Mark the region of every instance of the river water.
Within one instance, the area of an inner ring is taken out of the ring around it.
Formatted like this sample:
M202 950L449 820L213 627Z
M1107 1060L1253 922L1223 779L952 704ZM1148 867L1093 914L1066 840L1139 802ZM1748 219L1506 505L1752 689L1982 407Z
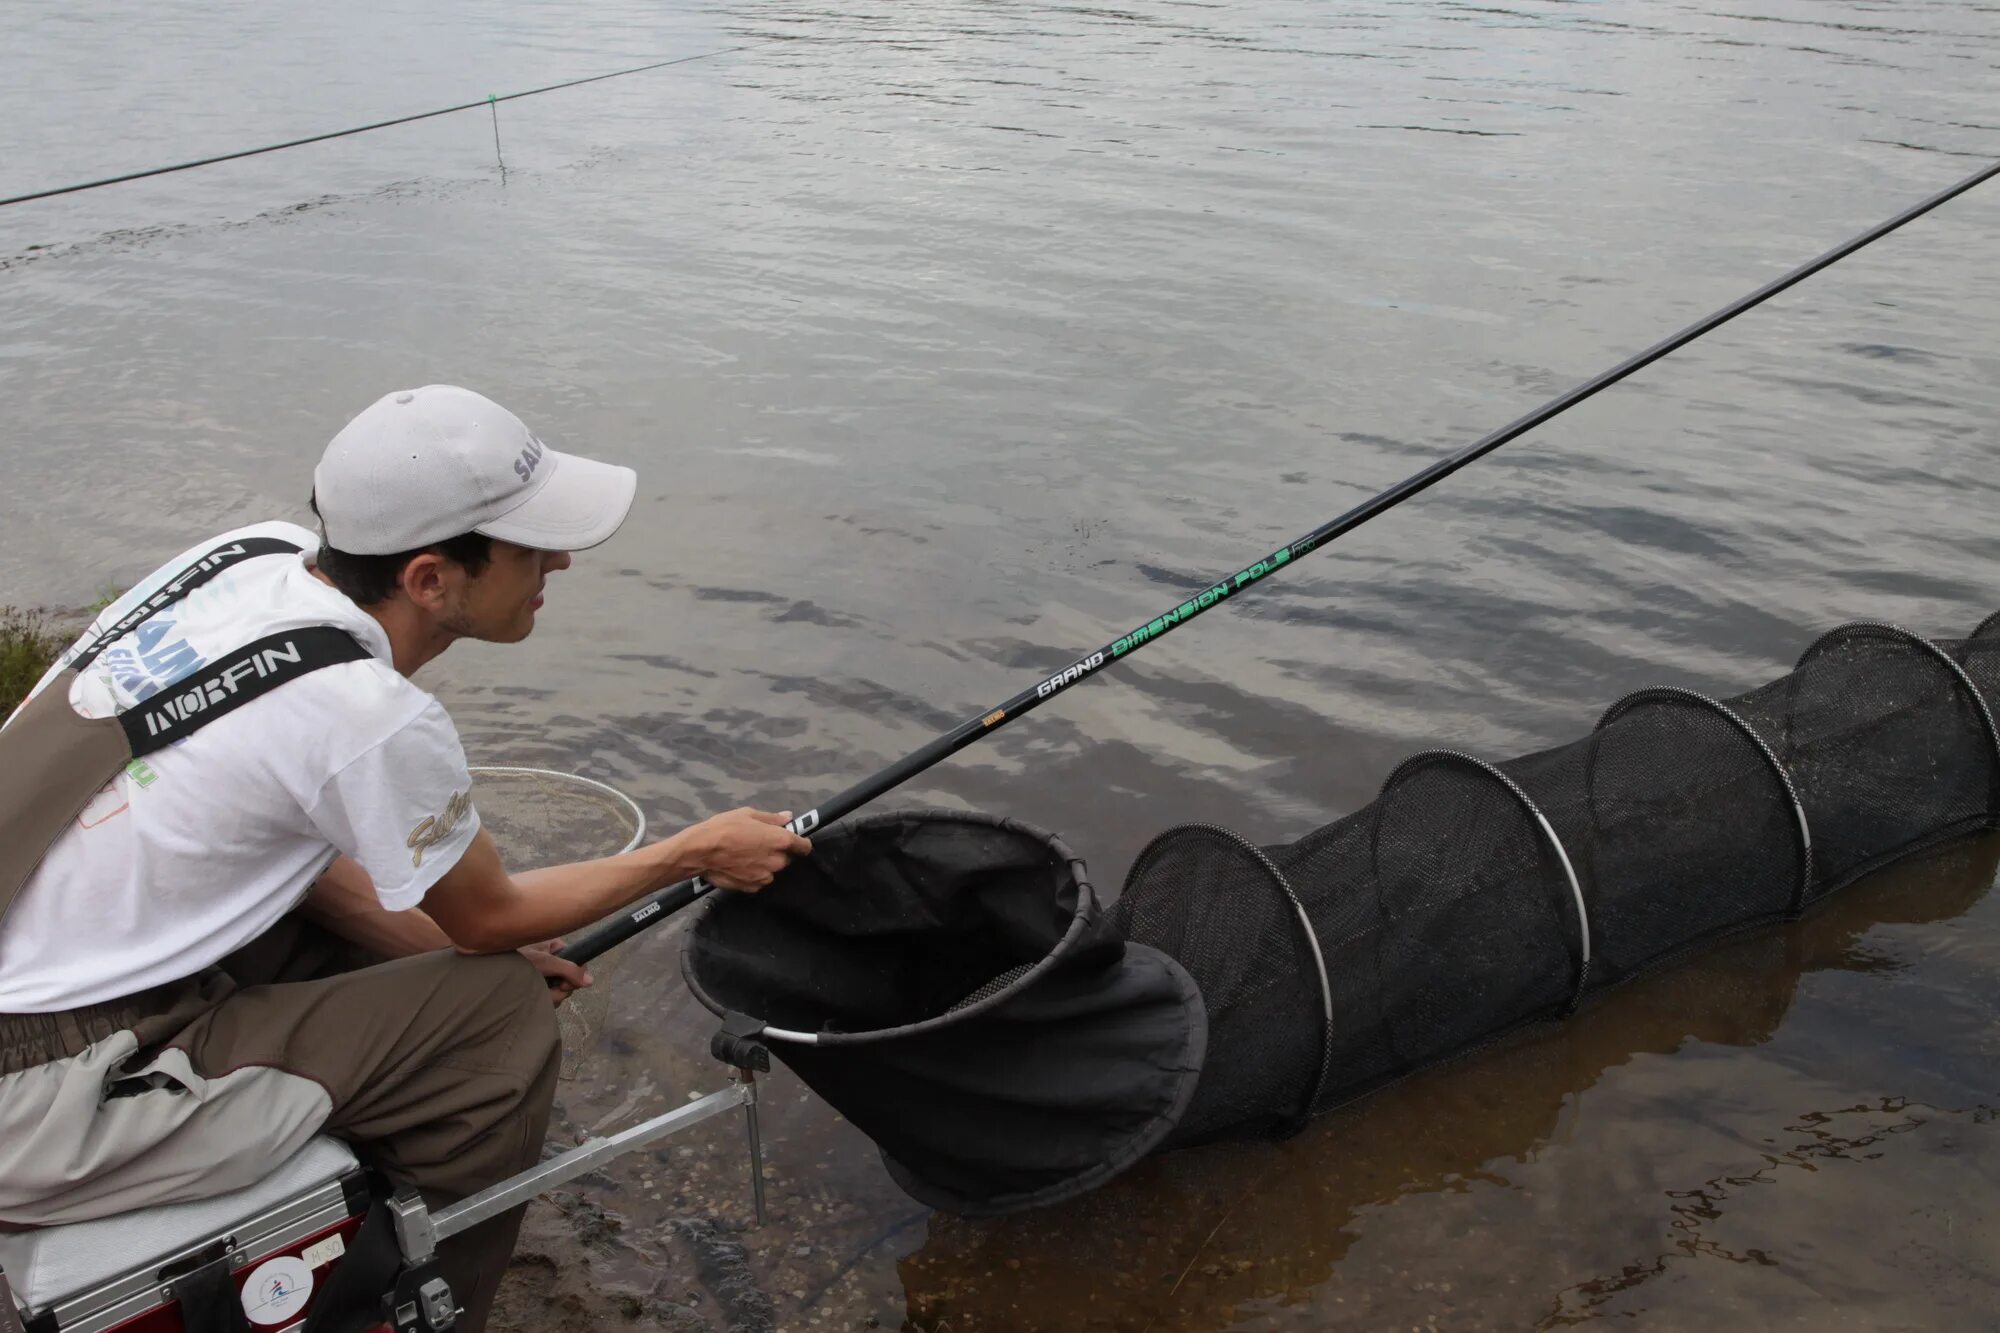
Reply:
M638 467L641 499L624 533L555 582L537 634L518 648L459 647L428 673L479 761L568 767L620 784L664 826L738 803L802 807L1567 386L2000 155L2000 8L1945 0L1415 3L674 3L274 6L239 0L85 0L16 25L0 57L0 197L225 152L682 55L701 61L381 132L0 211L0 602L82 604L213 529L302 511L312 460L345 418L390 387L460 381L508 402L551 440ZM773 1225L751 1232L737 1129L708 1126L537 1210L507 1309L519 1326L1041 1328L1516 1327L1636 1318L1653 1326L1987 1327L2000 1301L1995 1007L2000 934L1989 847L1867 885L1798 927L1734 944L1610 998L1566 1029L1413 1081L1278 1144L1203 1150L1152 1163L1080 1205L989 1224L932 1216L899 1195L859 1137L781 1075L770 1087ZM2000 445L2000 186L1950 205L1553 423L923 778L906 797L996 810L1064 833L1109 888L1153 831L1196 818L1279 842L1362 804L1399 756L1438 744L1498 757L1570 739L1628 690L1664 682L1730 695L1782 672L1817 632L1854 618L1959 634L2000 604L1992 461ZM566 1133L720 1085L665 930L624 950L587 1058L563 1095Z

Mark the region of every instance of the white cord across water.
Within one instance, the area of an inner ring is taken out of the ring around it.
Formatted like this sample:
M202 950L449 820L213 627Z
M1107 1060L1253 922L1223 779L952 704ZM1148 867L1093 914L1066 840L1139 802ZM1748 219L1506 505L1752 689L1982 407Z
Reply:
M498 766L469 766L467 771L475 776L481 773L551 778L579 784L613 797L629 811L635 823L635 831L628 842L618 854L631 851L643 841L647 828L645 815L637 803L621 791L602 782L573 774L537 768Z

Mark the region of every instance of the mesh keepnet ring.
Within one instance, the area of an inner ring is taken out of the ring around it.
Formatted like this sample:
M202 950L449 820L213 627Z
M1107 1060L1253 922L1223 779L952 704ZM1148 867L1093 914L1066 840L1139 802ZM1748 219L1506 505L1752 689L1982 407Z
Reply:
M467 771L474 776L486 774L548 778L579 785L611 797L629 812L634 825L634 831L627 843L615 854L622 854L638 847L643 840L647 830L647 823L644 813L635 801L623 792L603 782L573 774L539 768L510 766L469 766Z

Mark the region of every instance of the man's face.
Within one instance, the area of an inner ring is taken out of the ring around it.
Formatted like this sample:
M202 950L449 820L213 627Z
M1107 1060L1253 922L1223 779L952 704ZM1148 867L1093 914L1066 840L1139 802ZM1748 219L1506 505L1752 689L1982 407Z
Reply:
M572 561L570 553L540 551L497 540L491 543L491 560L477 576L470 576L460 567L455 567L448 607L442 619L443 626L457 636L501 643L519 642L533 630L536 611L543 605L543 588L549 574L569 567Z

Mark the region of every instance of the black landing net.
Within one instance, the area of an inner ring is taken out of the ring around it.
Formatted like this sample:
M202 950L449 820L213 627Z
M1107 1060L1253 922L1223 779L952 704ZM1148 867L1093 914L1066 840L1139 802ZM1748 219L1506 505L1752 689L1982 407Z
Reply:
M685 941L682 970L694 995L717 1015L742 1014L758 1019L770 1051L876 1143L897 1183L926 1204L965 1214L1000 1213L1057 1201L1096 1187L1158 1147L1182 1116L1202 1065L1207 1029L1201 994L1183 967L1150 946L1128 943L1110 926L1083 864L1059 839L1011 820L947 811L910 811L854 820L816 837L814 851L759 895L716 894Z

